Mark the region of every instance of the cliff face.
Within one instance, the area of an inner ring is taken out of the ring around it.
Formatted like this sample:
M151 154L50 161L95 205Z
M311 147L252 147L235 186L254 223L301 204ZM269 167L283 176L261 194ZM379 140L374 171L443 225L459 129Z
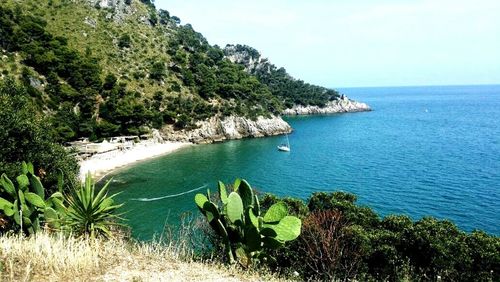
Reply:
M236 116L230 116L222 119L218 117L213 117L205 121L201 121L197 122L198 128L191 130L186 130L174 131L173 126L163 126L162 133L166 140L175 141L185 141L197 143L210 143L233 139L240 139L246 137L262 137L290 133L292 129L289 124L284 121L281 117L273 116L271 118L259 117L254 121L247 118Z
M352 112L371 111L371 108L367 104L348 99L345 95L340 99L334 100L327 103L325 107L296 105L291 108L284 110L283 113L285 115L303 115L320 114L324 114L343 113Z

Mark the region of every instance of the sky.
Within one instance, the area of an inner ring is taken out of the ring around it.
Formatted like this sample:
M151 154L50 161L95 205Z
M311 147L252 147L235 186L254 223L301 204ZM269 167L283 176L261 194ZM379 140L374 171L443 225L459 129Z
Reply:
M495 84L500 84L500 0L309 0L255 0L251 1L231 0L155 0L157 9L165 9L180 18L183 24L189 23L206 37L210 44L223 47L227 44L245 44L253 47L278 67L283 67L295 78L327 87L402 86L437 85Z

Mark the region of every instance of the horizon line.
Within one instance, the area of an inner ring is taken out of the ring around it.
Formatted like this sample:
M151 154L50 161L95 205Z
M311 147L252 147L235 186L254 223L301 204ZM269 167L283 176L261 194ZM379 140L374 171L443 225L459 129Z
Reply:
M337 89L358 88L402 88L423 87L454 87L481 86L500 86L500 83L488 83L486 84L441 84L419 85L393 85L371 86L345 86L327 87L325 88L332 89Z

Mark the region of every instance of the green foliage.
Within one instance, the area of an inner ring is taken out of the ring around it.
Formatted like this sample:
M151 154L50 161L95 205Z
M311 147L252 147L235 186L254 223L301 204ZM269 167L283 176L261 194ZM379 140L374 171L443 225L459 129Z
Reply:
M76 176L78 172L78 165L76 161L63 147L52 142L54 138L51 131L45 130L51 127L47 120L36 114L36 107L32 104L24 87L17 84L11 79L0 81L0 127L0 171L5 172L9 178L14 178L21 172L19 169L23 160L28 159L32 161L44 185L50 194L57 191L57 175L62 171L69 189L76 183Z
M195 202L201 212L206 218L213 230L222 240L227 257L230 263L234 263L236 257L238 262L246 268L251 265L275 260L269 255L270 251L281 247L286 242L295 240L300 235L301 225L301 220L296 217L288 215L287 207L282 201L271 206L265 214L261 214L258 197L254 194L250 185L244 180L237 179L232 187L233 191L228 194L226 187L221 181L218 185L219 195L221 206L210 200L210 191L207 192L207 196L198 193L195 197Z
M59 230L61 218L64 214L65 208L63 204L62 183L58 191L46 198L45 190L39 178L35 176L33 164L22 162L22 174L16 177L16 182L12 181L4 172L0 178L0 216L3 221L8 221L5 225L10 226L10 230L27 234L33 234L37 232L45 225L50 228ZM0 227L0 231L7 231Z
M245 45L237 45L227 45L224 51L226 55L230 56L235 54L244 55L243 59L238 62L246 67L250 67L250 74L255 75L262 84L268 86L273 95L284 101L284 105L289 108L296 104L305 105L325 106L328 101L336 99L340 96L337 91L314 85L309 84L291 77L284 68L278 68L267 61L262 61L260 67L254 67L250 65L250 61L258 61L261 57L259 52L253 48Z
M170 15L168 11L166 10L164 10L160 9L159 12L160 23L164 25L168 24L168 23L170 19Z
M309 210L306 204L300 199L289 197L280 198L270 193L266 193L261 197L260 201L260 205L263 210L268 210L270 206L279 202L284 202L288 208L288 213L302 219L306 217L309 213Z
M120 36L118 43L118 47L121 48L130 48L131 44L131 38L129 34L124 34Z
M148 0L136 1L137 13L124 15L124 21L118 24L112 20L104 20L104 13L77 1L49 5L43 1L28 0L20 1L7 0L0 4L0 46L10 54L18 53L22 70L21 78L28 92L38 106L35 112L48 114L51 125L49 130L54 136L54 140L61 143L83 137L94 139L120 134L137 134L142 128L161 127L166 123L175 125L175 129L196 129L196 122L214 116L240 115L252 119L278 114L295 98L284 98L284 93L311 100L317 92L313 86L293 92L295 80L280 78L269 84L257 76L247 73L244 68L224 58L224 51L217 46L211 46L206 39L189 24L181 25L179 17L171 16L167 10L156 11L152 2ZM153 94L159 90L166 91L162 100L157 103L150 102ZM28 80L38 77L45 87L32 88ZM81 15L86 15L100 24L95 26L86 24ZM146 16L153 25L131 25ZM175 103L188 105L186 109L179 107ZM76 19L68 24L67 17ZM132 38L141 40L132 42ZM144 79L149 74L150 80ZM127 80L127 86L122 85Z
M100 190L96 195L95 185L90 174L88 174L84 183L80 189L72 191L67 200L68 204L67 213L65 220L65 224L77 235L87 235L91 237L101 236L108 237L112 237L110 227L119 223L115 222L120 219L114 212L124 204L115 205L113 198L118 194L108 195L108 186L111 181L108 181Z
M160 81L161 80L166 76L166 71L165 64L162 62L156 62L152 64L150 71L150 78L156 80Z
M313 193L308 201L308 214L304 217L302 232L299 238L274 253L279 270L284 273L298 271L303 279L324 280L345 279L387 281L416 280L436 280L441 279L447 281L497 281L500 277L500 238L476 231L469 234L459 230L454 224L448 221L441 221L427 217L415 222L406 216L391 215L381 219L370 208L357 205L355 195L343 192ZM262 198L261 206L265 209L270 203L279 202L280 198L270 195Z

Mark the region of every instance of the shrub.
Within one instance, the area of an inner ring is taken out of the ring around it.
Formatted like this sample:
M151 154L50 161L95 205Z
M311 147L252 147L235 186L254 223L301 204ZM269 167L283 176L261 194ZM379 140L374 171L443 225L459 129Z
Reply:
M166 76L166 71L165 64L162 62L156 62L154 63L153 63L150 69L150 78L156 80L160 81L161 80Z
M334 280L364 280L387 281L422 280L470 281L474 280L485 281L497 281L500 277L500 238L476 231L469 234L459 230L456 225L448 221L440 221L430 217L414 222L408 216L390 215L381 220L370 208L357 205L355 196L344 192L313 193L308 202L309 214L305 217L301 235L294 241L273 253L277 260L277 271L287 274L297 270L303 279ZM281 200L274 196L264 196L262 204L264 207Z
M354 279L359 272L363 257L363 253L360 247L353 238L353 233L349 228L349 224L339 211L329 210L313 212L304 220L304 225L302 233L298 241L298 250L303 256L302 264L297 264L297 266L302 268L304 277L310 277L314 279L333 281L335 279L348 280Z
M40 177L49 194L53 193L57 191L57 175L62 171L66 184L65 189L69 189L75 185L78 171L78 165L76 160L61 146L52 142L53 138L48 121L37 115L37 109L32 105L24 87L17 84L11 79L7 79L0 84L0 171L4 172L11 180L21 173L20 169L22 161L26 159L30 160L34 165L35 170Z
M131 38L128 34L124 34L119 38L118 47L121 48L129 48L131 45Z

